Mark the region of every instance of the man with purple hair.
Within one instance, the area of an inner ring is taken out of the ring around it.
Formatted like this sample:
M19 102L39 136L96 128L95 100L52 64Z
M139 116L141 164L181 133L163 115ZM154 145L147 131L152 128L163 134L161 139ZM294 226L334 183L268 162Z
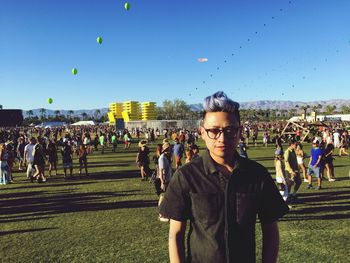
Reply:
M205 99L203 104L204 112L200 130L202 137L206 144L207 150L202 156L179 168L171 179L160 208L160 213L170 219L169 242L169 252L170 262L256 262L255 230L256 216L260 219L263 237L262 252L263 262L276 262L279 248L279 236L277 220L289 211L267 169L252 160L240 157L236 150L241 131L239 108L239 104L229 99L224 92L217 92ZM188 232L187 255L185 257L185 241L186 226L189 219L191 228Z

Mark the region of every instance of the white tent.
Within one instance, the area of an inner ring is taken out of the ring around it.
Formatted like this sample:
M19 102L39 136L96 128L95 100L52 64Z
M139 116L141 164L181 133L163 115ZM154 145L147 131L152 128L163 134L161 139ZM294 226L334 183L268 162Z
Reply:
M70 125L74 126L86 126L91 125L95 125L97 124L93 121L92 120L88 121L79 121Z

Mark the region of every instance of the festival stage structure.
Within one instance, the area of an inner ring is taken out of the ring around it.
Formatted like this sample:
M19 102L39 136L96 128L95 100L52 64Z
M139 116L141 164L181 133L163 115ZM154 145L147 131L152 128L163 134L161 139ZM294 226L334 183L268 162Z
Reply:
M23 124L23 117L22 110L18 109L0 109L0 127L11 127L22 126Z

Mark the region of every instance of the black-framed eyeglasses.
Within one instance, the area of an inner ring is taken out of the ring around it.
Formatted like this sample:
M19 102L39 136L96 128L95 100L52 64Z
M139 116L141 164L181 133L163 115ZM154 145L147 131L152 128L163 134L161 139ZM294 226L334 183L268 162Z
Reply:
M217 139L220 137L221 133L224 133L224 135L232 137L236 137L238 133L239 129L239 127L231 126L226 126L228 127L220 128L207 128L209 129L204 128L207 134L210 139Z

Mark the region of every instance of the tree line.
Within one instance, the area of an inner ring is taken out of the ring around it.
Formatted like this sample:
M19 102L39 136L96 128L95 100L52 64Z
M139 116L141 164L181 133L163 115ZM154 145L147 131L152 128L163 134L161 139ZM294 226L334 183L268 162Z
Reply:
M309 105L304 105L300 106L296 104L294 108L281 110L275 109L240 109L242 120L270 121L279 120L284 120L303 113L306 115L313 111L317 114L324 114L329 115L337 113L347 114L350 113L350 106L344 105L340 106L340 111L336 111L336 105L327 105L324 107L320 104L311 106ZM82 120L93 120L99 123L102 123L108 121L107 114L103 114L98 108L93 115L89 115L83 111L79 116L75 115L73 110L69 110L66 115L62 114L59 110L54 111L54 115L46 115L46 109L42 108L39 110L40 116L34 115L32 110L26 111L25 120L24 119L25 124L32 124L30 123L38 124L45 121L59 121L69 123L73 123ZM174 99L173 101L169 100L163 101L162 107L157 107L157 120L168 120L191 119L193 120L201 118L201 111L192 109L184 100L178 99Z

